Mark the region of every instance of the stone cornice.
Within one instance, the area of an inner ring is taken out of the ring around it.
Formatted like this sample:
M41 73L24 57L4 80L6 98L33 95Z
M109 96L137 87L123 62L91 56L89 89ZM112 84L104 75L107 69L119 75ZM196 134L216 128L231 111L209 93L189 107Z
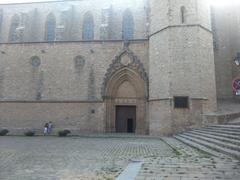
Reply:
M121 39L117 39L115 40L91 40L87 41L85 40L69 41L46 41L30 42L0 42L0 45L13 45L18 44L22 45L27 44L51 44L49 45L59 44L76 43L107 43L118 42L122 43L125 41ZM132 39L134 40L129 40L129 43L135 43L147 41L148 43L148 39Z
M89 100L2 100L1 99L0 104L3 103L103 103L103 101L101 100L97 100L93 101Z
M212 34L212 31L205 27L200 24L186 24L182 25L175 25L167 26L149 35L149 39L150 38L155 35L161 32L171 28L175 28L188 27L199 27Z

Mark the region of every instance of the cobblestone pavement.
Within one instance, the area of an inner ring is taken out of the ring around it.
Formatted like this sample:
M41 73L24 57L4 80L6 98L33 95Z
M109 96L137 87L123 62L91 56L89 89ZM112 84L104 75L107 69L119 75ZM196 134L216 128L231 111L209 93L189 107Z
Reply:
M187 180L198 179L204 180L223 179L240 180L240 165L239 161L223 156L220 158L210 156L189 147L172 138L163 138L163 140L154 138L93 138L69 137L65 138L51 137L20 137L9 136L5 137L0 137L0 180L85 180L106 179L110 180L117 176L127 166L131 159L139 159L144 161L143 165L135 180Z
M240 162L237 160L224 155L219 153L215 153L218 157L213 156L187 146L173 138L162 138L163 141L174 149L174 153L170 156L164 157L154 157L146 158L144 163L138 176L135 180L221 180L240 180Z

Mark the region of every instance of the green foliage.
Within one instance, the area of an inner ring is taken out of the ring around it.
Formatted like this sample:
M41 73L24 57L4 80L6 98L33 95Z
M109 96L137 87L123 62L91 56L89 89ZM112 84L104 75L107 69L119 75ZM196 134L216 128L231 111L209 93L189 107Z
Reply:
M30 130L26 132L23 134L26 136L34 136L35 134L35 132Z
M0 129L0 136L4 136L8 134L6 133L10 132L6 129L2 129L1 131Z

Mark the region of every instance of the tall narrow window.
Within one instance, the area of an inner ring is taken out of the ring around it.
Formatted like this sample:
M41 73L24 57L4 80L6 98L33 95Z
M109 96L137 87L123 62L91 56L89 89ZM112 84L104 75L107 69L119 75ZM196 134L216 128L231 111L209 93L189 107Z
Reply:
M186 23L186 10L185 6L182 6L181 9L181 21L182 25L184 23Z
M47 16L45 31L45 40L48 41L53 41L55 40L55 36L56 22L56 21L55 17L52 13Z
M61 12L59 20L59 23L57 27L56 38L58 40L69 40L71 36L71 26L73 17L72 8L68 8L70 9L67 9Z
M112 7L110 7L108 8L102 9L102 17L100 29L100 39L110 39L111 32L112 18Z
M2 24L3 18L3 11L4 10L0 9L0 33L1 31Z
M12 18L12 19L9 32L9 41L11 42L15 42L19 40L19 38L18 34L17 29L20 25L20 19L18 15L14 15Z
M125 40L129 40L133 39L134 29L134 21L133 16L130 10L129 9L125 11L123 15L122 30L122 38Z
M88 12L84 15L83 26L82 39L85 40L93 40L94 36L94 22L93 17L91 13L92 12Z

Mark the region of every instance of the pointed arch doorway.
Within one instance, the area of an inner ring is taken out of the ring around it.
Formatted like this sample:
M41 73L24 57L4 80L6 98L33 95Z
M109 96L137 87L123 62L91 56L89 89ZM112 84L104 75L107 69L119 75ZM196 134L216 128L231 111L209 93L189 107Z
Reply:
M108 132L131 133L144 134L148 133L148 124L146 121L147 116L146 115L147 88L147 77L143 66L137 58L128 50L121 53L116 58L108 71L108 74L106 75L105 82L103 86L103 96L106 108L106 131Z

